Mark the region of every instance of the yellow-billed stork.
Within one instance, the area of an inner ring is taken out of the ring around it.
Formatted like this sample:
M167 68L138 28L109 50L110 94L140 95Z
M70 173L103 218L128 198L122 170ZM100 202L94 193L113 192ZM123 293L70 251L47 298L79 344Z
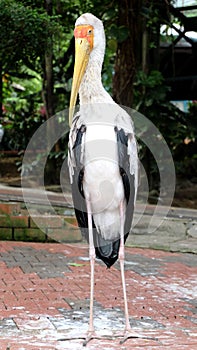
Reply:
M132 220L137 189L137 175L138 164L137 149L132 121L126 111L116 104L104 88L101 81L101 72L105 49L105 35L102 22L96 17L88 12L77 18L74 31L75 41L75 63L69 111L69 122L71 127L69 139L69 150L68 161L75 212L77 220L83 234L89 242L89 253L91 268L90 317L88 334L84 345L94 336L93 313L94 269L95 257L99 258L110 268L119 257L120 262L124 301L126 322L124 340L137 335L131 331L129 320L124 271L124 244L131 228ZM73 117L78 92L79 92L80 108L78 113Z

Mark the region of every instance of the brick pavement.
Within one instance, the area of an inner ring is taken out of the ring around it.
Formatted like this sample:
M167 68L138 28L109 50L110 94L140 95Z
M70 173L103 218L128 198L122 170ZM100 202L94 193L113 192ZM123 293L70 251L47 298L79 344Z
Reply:
M89 313L89 285L90 271L88 257L88 246L84 244L53 244L13 242L0 242L0 350L78 349L82 349L82 338L87 328ZM122 349L184 349L193 350L197 348L197 255L165 252L157 250L130 248L126 248L126 279L128 291L130 318L131 325L139 333L151 338L158 338L158 341L149 339L129 339L126 343L119 345L120 335L124 327L123 301L119 267L118 262L108 271L101 262L96 263L95 295L95 324L98 335L106 335L101 339L94 339L87 345L87 349L100 349L105 350Z

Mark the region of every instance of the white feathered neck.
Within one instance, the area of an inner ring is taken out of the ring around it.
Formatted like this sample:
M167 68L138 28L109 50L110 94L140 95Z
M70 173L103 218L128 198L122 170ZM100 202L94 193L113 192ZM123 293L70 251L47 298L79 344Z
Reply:
M102 21L93 15L89 13L85 13L77 19L75 26L82 25L92 25L94 28L94 45L90 55L88 64L83 78L79 90L79 94L80 104L99 103L109 103L107 102L113 103L111 96L107 93L102 84L101 74L105 51L105 34Z

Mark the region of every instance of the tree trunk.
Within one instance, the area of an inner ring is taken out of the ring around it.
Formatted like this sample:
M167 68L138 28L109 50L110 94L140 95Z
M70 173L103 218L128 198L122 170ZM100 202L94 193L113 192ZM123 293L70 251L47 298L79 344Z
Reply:
M45 53L45 59L44 66L45 74L44 78L45 94L45 103L47 119L54 115L53 98L53 42L52 37L50 37L47 49ZM52 0L45 0L45 8L48 15L51 16L52 14Z
M0 122L3 115L3 88L2 73L2 66L0 61Z
M53 57L52 48L52 42L50 45L50 49L45 54L45 95L46 111L47 119L54 115L53 95L53 65L52 61Z
M48 40L48 45L47 49L45 53L44 62L44 70L43 95L46 112L47 119L53 117L55 113L54 104L54 91L53 68L53 39L51 36ZM45 183L46 185L57 183L58 180L56 158L52 157L48 157L47 162L45 166ZM47 122L47 136L46 134L47 140L47 150L48 156L52 152L59 152L59 145L56 141L51 150L51 140L55 140L55 120L52 118L48 124ZM53 12L53 0L45 0L44 2L46 11L49 16L52 16Z
M119 2L119 6L118 27L126 25L128 31L128 35L127 39L122 42L119 42L118 44L115 62L115 72L113 80L113 96L116 102L123 105L130 107L132 106L133 96L133 82L138 62L141 62L141 50L142 28L142 18L140 13L142 2L142 0L123 0Z
M44 70L45 74L44 79L44 101L46 110L46 114L47 118L48 119L53 116L54 116L55 112L54 105L54 90L53 69L53 39L51 36L49 39L48 47L45 53ZM46 11L49 16L52 16L53 12L53 7L52 9L53 4L52 0L45 0L45 7ZM53 135L55 131L55 127L52 127L52 120L50 124L51 127L48 127L47 132L47 139L49 140ZM58 141L54 146L54 149L57 153L59 150L59 146Z

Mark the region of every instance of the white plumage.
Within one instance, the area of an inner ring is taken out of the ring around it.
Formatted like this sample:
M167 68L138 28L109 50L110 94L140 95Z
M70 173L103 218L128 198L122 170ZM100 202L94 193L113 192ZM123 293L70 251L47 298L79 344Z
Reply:
M120 261L125 307L126 326L125 330L126 334L125 339L130 335L130 330L124 272L124 243L130 230L137 190L137 176L138 164L137 149L132 120L125 110L116 104L103 87L101 79L101 72L105 49L105 35L102 22L91 14L87 13L79 17L76 22L75 29L76 55L70 106L70 119L71 127L69 141L69 151L68 162L76 217L83 233L88 240L90 245L91 279L90 316L89 333L85 345L94 335L93 316L94 265L95 255L104 261L109 268L119 257ZM73 110L78 92L79 92L80 109L72 121Z
M86 134L85 146L84 189L85 197L90 199L93 217L96 227L104 239L109 240L117 239L120 235L120 229L119 206L124 199L124 191L119 169L117 148L113 146L116 144L116 137L113 126L100 125L92 126L88 126ZM98 141L100 145L98 148Z

